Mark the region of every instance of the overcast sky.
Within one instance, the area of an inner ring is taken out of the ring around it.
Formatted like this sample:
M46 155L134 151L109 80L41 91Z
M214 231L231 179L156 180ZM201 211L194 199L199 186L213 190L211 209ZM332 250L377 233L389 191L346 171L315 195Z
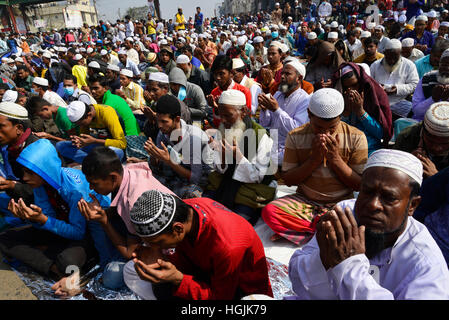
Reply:
M205 17L210 17L214 16L214 10L216 5L223 2L220 0L197 0L193 1L189 0L159 0L162 17L164 19L173 18L177 11L179 4L182 8L187 21L190 16L194 17L196 7L200 6ZM108 20L114 23L118 17L118 9L120 8L121 15L123 16L128 7L138 7L147 5L147 0L97 0L97 8L99 19Z

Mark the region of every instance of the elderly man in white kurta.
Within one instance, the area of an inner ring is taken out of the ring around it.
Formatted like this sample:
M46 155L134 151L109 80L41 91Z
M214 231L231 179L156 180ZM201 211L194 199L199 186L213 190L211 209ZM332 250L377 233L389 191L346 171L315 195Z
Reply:
M421 162L412 154L396 150L380 149L370 156L363 172L360 191L357 199L343 201L321 218L317 226L317 232L311 241L302 248L294 253L289 263L289 276L292 282L292 287L297 296L285 299L305 299L388 300L423 299L449 299L449 272L441 250L425 226L416 220L412 216L420 201L419 190L423 178L423 168Z
M370 66L371 76L373 78L383 87L388 96L391 110L396 117L408 117L412 107L412 102L405 99L414 92L419 81L418 73L415 64L411 61L401 56L402 43L397 39L390 39L385 46L385 57L375 62Z

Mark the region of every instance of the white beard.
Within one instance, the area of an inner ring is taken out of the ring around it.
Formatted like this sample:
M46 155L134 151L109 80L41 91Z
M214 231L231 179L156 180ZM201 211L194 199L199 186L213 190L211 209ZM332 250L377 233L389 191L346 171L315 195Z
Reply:
M239 141L240 142L244 134L245 129L246 131L246 126L242 119L239 119L230 129L226 129L223 123L220 123L218 130L220 131L222 139L224 137L227 142L232 146L234 137L238 145Z
M445 85L448 85L449 83L449 77L443 76L438 73L437 78L438 83Z
M290 88L289 87L287 84L282 84L284 85L280 85L279 88L282 93L284 93L284 94L288 92Z

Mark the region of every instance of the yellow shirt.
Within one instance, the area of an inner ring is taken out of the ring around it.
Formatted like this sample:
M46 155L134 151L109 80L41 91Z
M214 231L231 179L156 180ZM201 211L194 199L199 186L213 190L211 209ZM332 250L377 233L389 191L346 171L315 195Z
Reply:
M125 100L133 111L140 110L140 106L145 106L145 102L143 94L144 90L141 86L131 81L129 85L127 87L123 87L123 86L120 88L123 92L125 94L126 98Z
M147 34L150 35L151 35L156 33L156 24L154 19L150 19L152 20L148 21L147 26Z
M80 88L83 86L87 86L87 67L79 65L76 65L72 67L72 73L77 79L77 84Z
M179 25L175 26L175 31L181 30L185 30L185 22L184 24L185 19L183 13L181 16L178 12L176 15L176 22Z

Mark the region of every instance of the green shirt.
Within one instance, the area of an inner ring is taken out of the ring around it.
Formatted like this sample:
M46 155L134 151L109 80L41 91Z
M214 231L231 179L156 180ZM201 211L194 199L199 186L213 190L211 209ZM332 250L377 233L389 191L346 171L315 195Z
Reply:
M79 135L79 128L76 124L71 122L67 116L67 109L62 107L59 107L57 111L56 115L54 115L54 121L59 129L62 133L63 138L69 139L70 135Z
M124 123L125 128L123 128L126 136L138 136L140 133L140 129L138 125L137 121L131 109L124 99L117 95L113 94L109 90L104 94L102 104L110 106L116 110L116 111L122 119Z

